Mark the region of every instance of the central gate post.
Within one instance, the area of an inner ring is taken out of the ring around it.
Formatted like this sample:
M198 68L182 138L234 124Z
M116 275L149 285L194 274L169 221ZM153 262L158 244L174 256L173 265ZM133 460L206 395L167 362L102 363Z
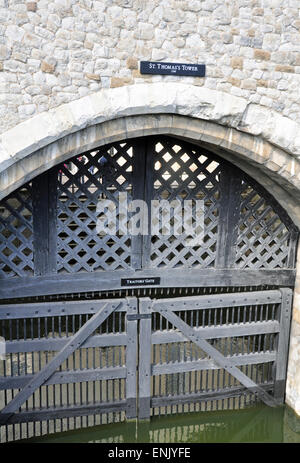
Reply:
M137 315L138 310L137 299L138 298L132 297L127 299L127 306L126 329L127 336L126 357L126 367L127 371L126 378L126 420L135 419L137 416L137 363Z
M140 322L139 345L139 401L138 418L144 420L149 420L150 418L151 377L151 345L152 347L151 338L151 328L152 306L152 301L148 298L141 298L139 301Z

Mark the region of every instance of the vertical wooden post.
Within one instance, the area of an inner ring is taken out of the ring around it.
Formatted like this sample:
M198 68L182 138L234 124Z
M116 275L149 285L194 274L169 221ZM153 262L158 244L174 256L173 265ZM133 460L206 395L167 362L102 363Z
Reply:
M275 380L274 393L274 398L280 403L284 403L285 389L285 382L286 378L289 344L290 322L291 318L292 298L292 290L289 288L280 288L282 296L282 300L280 308L280 316L279 320L280 324L280 331L278 336L277 349Z
M140 315L146 317L140 319L139 348L139 403L138 418L145 420L150 419L151 376L151 354L152 350L151 335L151 300L148 298L141 298L139 303Z
M152 216L151 215L151 200L156 199L155 195L154 186L154 174L155 152L155 138L148 138L146 146L146 158L145 167L146 171L144 199L148 207L148 234L143 237L143 241L142 245L143 249L142 260L142 268L150 268L151 266L151 223Z
M223 166L220 177L220 194L221 196L219 214L217 251L216 260L216 268L234 268L236 252L236 246L238 234L238 227L240 214L241 192L242 185L240 176L235 173L235 170L228 166Z
M289 346L290 320L291 322L292 294L292 290L289 288L280 288L282 296L282 300L280 308L280 316L279 320L280 324L280 331L278 335L277 348L277 354L275 368L275 373L274 396L278 403L284 403L287 366Z
M57 269L57 181L57 169L51 169L33 180L32 184L33 200L33 236L34 258L34 274L37 276L56 273Z
M288 259L287 264L287 268L295 268L296 256L296 254L298 246L298 241L299 233L297 229L292 224L290 232L290 241Z
M133 154L134 160L133 165L132 188L133 188L132 199L135 200L144 200L144 193L146 173L145 171L146 153L146 143L143 139L138 141L133 144ZM137 269L141 269L142 265L142 247L143 235L131 235L131 262L132 268ZM144 210L139 212L142 214L145 212ZM143 227L141 223L141 228Z
M137 298L133 297L131 298L127 298L127 310L126 331L127 335L126 358L126 367L127 371L126 380L126 418L127 420L136 418L137 416L137 345L137 319L129 319L133 316L137 316L138 309L137 302Z

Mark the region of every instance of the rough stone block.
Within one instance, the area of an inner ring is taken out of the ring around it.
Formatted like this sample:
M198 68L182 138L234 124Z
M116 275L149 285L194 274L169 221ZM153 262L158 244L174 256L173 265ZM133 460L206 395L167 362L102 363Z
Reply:
M43 72L50 73L54 73L55 69L55 64L52 62L46 61L42 61L41 65L41 69Z
M138 60L135 58L131 57L127 59L126 64L128 68L132 70L137 69L138 69Z
M271 54L270 52L264 50L256 49L254 51L254 58L257 60L261 61L262 60L266 60L264 61L270 60Z
M293 66L285 65L278 65L275 67L275 71L287 73L293 73L295 72L295 68Z
M30 2L26 3L26 5L27 11L34 12L38 11L37 10L37 3L35 2Z
M243 65L244 61L242 57L233 57L231 60L231 67L234 69L238 69L242 70L243 69Z

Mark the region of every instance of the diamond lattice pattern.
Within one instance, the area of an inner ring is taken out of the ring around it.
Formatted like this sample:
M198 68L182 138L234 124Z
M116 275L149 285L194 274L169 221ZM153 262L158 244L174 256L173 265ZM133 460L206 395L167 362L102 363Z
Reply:
M239 226L239 231L237 243L236 266L239 268L282 268L287 267L288 258L290 246L290 232L276 213L271 206L267 204L266 200L250 186L243 182L242 199L241 204Z
M0 202L0 277L24 276L33 274L33 238L32 215L32 195L31 184L27 184L19 189L8 197Z
M219 180L220 164L197 151L183 145L179 146L173 141L163 141L156 144L154 164L154 199L160 201L165 199L169 201L178 200L190 200L194 201L199 200L204 202L204 235L200 244L187 246L186 237L176 233L174 226L170 234L164 234L162 229L151 237L151 250L150 263L151 267L165 267L169 268L182 267L210 267L214 265L218 232L219 200Z
M130 256L131 240L129 236L121 232L124 218L118 208L119 192L127 193L128 200L131 200L132 188L132 146L126 142L94 151L74 158L67 164L60 166L59 179L58 212L58 271L71 272L85 271L126 269L130 267ZM98 201L105 200L110 200L116 205L117 227L114 233L99 234L96 227L98 218L97 207Z

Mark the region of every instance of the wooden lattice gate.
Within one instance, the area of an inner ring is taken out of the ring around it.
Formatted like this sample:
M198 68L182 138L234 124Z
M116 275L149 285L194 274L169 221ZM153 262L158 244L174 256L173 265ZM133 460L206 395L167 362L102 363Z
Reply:
M2 328L6 327L6 333L10 332L10 339L6 341L7 361L3 362L0 380L0 389L4 394L1 402L0 425L7 425L2 430L2 439L22 438L63 429L72 429L83 426L83 416L86 420L85 424L93 425L108 421L112 414L118 420L136 417L137 370L136 365L137 339L137 302L136 298L89 301L61 303L32 303L29 307L25 304L12 304L1 307Z
M286 213L267 191L235 166L201 148L183 141L161 136L120 142L78 155L29 182L0 203L0 334L6 341L7 361L0 361L0 383L2 438L8 440L43 433L124 419L136 416L145 417L159 413L169 413L215 407L228 408L259 400L272 404L282 402L284 397L291 300L295 276L295 253L298 231ZM174 225L177 215L182 216L185 201L203 201L204 231L201 241L187 247L185 237L175 232ZM133 210L126 216L119 201L120 193L126 194L127 203L143 200L149 210L141 216L149 223L144 234L129 233ZM99 200L109 200L114 204L117 219L114 233L98 233ZM154 230L150 229L152 200L178 203L170 211L170 224L167 234L160 221ZM103 309L112 311L104 322ZM138 345L139 356L133 356Z
M139 379L139 418L148 418L152 415L173 413L241 407L256 402L258 398L271 407L283 403L284 397L292 291L286 287L279 290L261 291L154 300L143 298L140 302L141 321L139 350L140 354Z

